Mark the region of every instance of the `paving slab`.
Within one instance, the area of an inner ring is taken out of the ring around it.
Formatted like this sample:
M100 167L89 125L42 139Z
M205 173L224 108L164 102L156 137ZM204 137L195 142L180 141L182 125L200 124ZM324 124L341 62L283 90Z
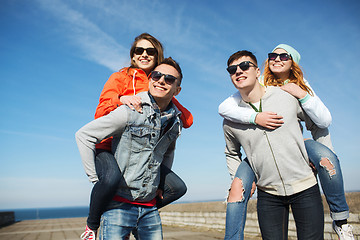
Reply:
M29 220L21 221L6 227L0 228L0 240L79 240L81 234L84 230L84 227L86 223L86 218L64 218L62 219L53 219ZM214 240L223 239L223 233L219 232L191 229L176 227L171 227L163 226L164 238L166 240Z

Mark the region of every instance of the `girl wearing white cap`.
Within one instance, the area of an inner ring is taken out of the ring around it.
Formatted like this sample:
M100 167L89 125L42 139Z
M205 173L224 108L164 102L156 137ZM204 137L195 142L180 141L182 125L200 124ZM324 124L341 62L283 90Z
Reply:
M345 239L354 239L352 232L352 226L346 223L349 216L349 209L345 197L342 174L338 158L334 152L327 127L331 124L331 116L330 112L315 93L307 81L303 78L303 74L298 64L301 58L299 53L295 49L288 45L284 44L278 44L269 55L265 63L264 73L260 81L266 86L279 86L284 90L298 99L302 107L314 123L314 128L321 132L324 138L319 138L314 140L310 139L305 140L305 144L308 155L314 169L318 174L321 185L330 209L331 216L333 220L333 228L338 235L340 240ZM256 124L269 129L275 129L281 126L283 123L282 117L273 112L256 112L238 106L241 97L238 91L219 105L219 114L226 119L235 122L252 124ZM231 227L231 233L227 231L224 239L231 239L230 235L243 238L246 216L247 203L251 195L251 189L253 182L257 180L248 176L255 176L247 171L252 171L246 161L242 161L238 168L238 174L245 177L241 179L243 189L239 197L244 213L235 224L228 219L226 224L237 225L237 228ZM324 123L323 119L328 119Z

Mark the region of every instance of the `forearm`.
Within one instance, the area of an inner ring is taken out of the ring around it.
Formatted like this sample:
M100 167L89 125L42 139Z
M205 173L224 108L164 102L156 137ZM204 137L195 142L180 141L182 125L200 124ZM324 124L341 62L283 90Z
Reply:
M252 109L245 108L239 106L239 102L241 101L241 96L238 91L236 93L229 97L220 104L218 110L219 114L224 118L233 122L248 124L254 123L255 118L256 114Z
M87 135L87 134L80 129L80 130L76 132L75 136L77 145L80 153L81 158L85 172L91 182L95 182L98 181L98 178L95 167L95 147L96 141L94 138L91 142L91 140Z
M332 118L330 112L323 102L321 101L319 97L315 95L313 96L308 95L304 98L299 100L302 106L302 107L306 113L316 125L320 128L325 128L329 127L332 121Z
M236 138L231 131L229 127L225 122L227 121L225 119L223 128L224 132L225 142L226 143L225 150L226 161L229 173L231 177L231 179L233 179L237 170L237 169L241 162L241 154L240 149L241 147L239 142Z
M109 114L100 118L94 120L84 126L75 134L76 140L85 171L89 178L92 182L97 180L97 177L95 167L95 145L104 139L117 134L121 134L126 125L127 120L126 107L116 109Z
M303 117L301 118L304 122L305 120L306 129L310 131L312 136L314 140L326 146L333 151L334 151L331 140L330 133L328 128L319 128L310 118L306 113L303 113Z

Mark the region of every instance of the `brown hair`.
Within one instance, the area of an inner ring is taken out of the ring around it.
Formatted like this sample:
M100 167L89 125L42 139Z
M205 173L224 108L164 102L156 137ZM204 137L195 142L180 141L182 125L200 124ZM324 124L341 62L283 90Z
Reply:
M150 42L154 47L156 49L155 62L154 68L161 62L164 60L164 52L163 47L159 40L158 40L154 37L151 35L147 33L143 33L138 36L135 39L130 49L130 59L133 58L135 50L137 43L141 40L146 40ZM132 61L131 60L131 64L129 68L136 68L138 67L134 65Z
M305 84L303 76L303 73L300 67L296 62L292 61L292 65L290 71L289 77L290 83L294 83L299 86L299 87L313 96L313 93L311 89ZM269 61L268 58L265 62L264 73L264 85L267 86L281 86L283 85L283 81L275 76L274 74L270 69L269 65Z
M170 57L166 58L158 65L164 64L174 67L177 71L179 75L178 79L177 77L178 82L178 86L180 86L182 81L183 75L182 76L182 71L179 64L173 59Z
M254 62L253 63L257 65L257 60L255 56L252 52L246 50L242 50L237 52L236 52L230 56L227 62L227 66L230 66L231 63L236 60L242 57L246 57L246 56L251 58Z

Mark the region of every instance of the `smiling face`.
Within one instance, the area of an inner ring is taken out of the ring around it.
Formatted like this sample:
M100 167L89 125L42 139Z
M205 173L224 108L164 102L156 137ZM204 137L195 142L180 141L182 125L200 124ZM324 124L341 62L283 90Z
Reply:
M237 67L237 69L235 73L231 75L230 75L232 82L237 89L243 89L248 87L252 87L258 80L257 80L260 75L260 71L259 68L255 67L252 64L251 67L247 70L243 71L240 67ZM237 65L241 63L242 62L247 61L254 62L251 58L247 56L243 56L233 61L230 65Z
M290 73L292 64L292 60L290 59L286 61L281 61L279 56L274 60L269 60L269 67L270 69L277 78L282 78L286 79L289 78ZM272 52L280 54L283 53L288 53L283 49L279 48L275 50Z
M171 100L173 96L176 96L181 91L181 87L179 85L179 79L176 79L174 83L170 84L166 84L165 80L163 75L158 81L154 81L151 77L150 79L149 86L149 91L150 93L154 98L161 110L163 110L167 107ZM153 70L159 72L163 74L168 74L173 76L177 78L179 78L179 74L177 70L173 67L169 65L165 64L160 64Z
M143 70L147 74L149 74L155 66L156 62L156 54L155 56L151 56L146 52L148 51L142 51L144 52L140 55L138 55L134 53L132 59L134 65L139 68ZM139 41L138 41L136 45L136 47L140 47L145 49L150 48L154 48L154 47L150 41L143 39Z

